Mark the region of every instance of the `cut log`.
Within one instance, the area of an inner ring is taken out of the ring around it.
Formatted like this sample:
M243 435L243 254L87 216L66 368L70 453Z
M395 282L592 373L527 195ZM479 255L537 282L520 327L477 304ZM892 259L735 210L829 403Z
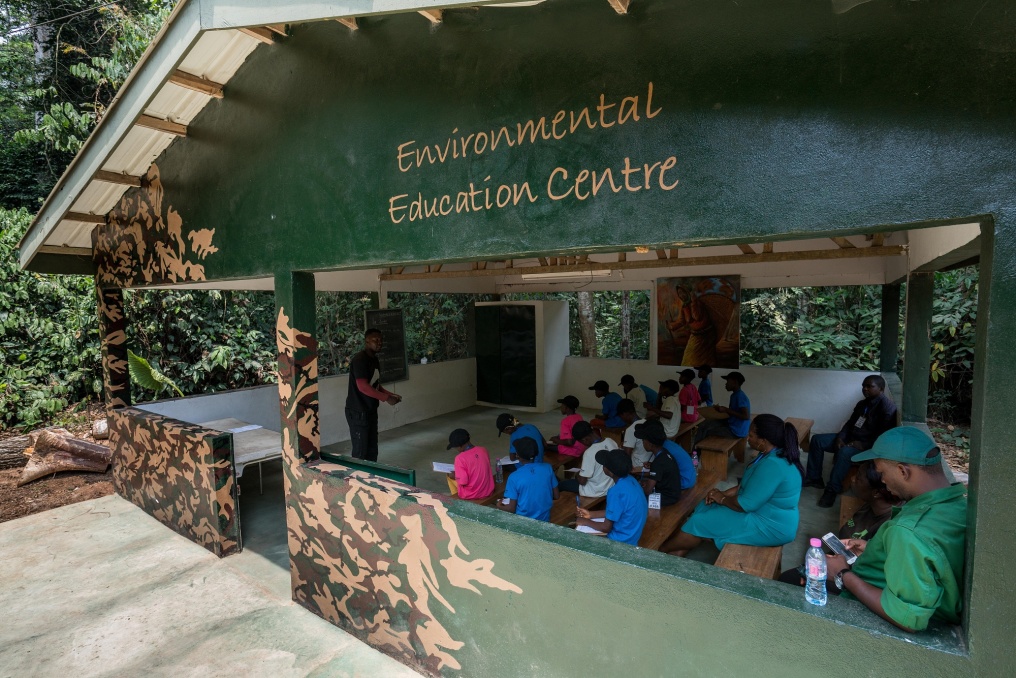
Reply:
M21 486L40 478L60 471L85 471L103 473L109 467L111 459L111 450L103 446L60 434L50 430L44 430L38 434L34 447L34 451L17 484Z
M22 452L29 446L29 436L18 436L6 439L0 441L0 470L21 467L27 462L27 459Z
M108 439L109 435L108 430L108 423L106 419L99 419L92 423L92 437L96 440L103 440Z

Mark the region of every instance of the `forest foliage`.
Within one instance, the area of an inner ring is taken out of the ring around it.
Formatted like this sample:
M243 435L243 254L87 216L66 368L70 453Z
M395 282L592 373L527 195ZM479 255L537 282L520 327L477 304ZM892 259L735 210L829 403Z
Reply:
M173 6L172 0L132 0L100 5L83 0L0 0L0 218L0 428L36 426L73 405L101 395L101 371L93 283L85 277L47 276L19 270L16 248L33 215L105 110ZM129 347L190 395L271 383L275 373L274 298L271 292L161 290L125 292ZM870 370L877 368L880 324L880 290L875 287L744 290L741 313L741 362L747 364ZM930 388L933 414L952 422L969 418L977 292L977 269L936 274L936 299L932 335L934 350ZM504 300L546 298L569 301L572 354L650 360L650 298L648 290L502 296ZM494 298L486 295L391 293L388 306L404 310L410 363L448 360L471 355L472 303ZM365 293L319 293L316 298L321 375L344 373L350 357L362 346L363 310L377 306L376 295ZM134 392L134 399L166 397L168 393Z

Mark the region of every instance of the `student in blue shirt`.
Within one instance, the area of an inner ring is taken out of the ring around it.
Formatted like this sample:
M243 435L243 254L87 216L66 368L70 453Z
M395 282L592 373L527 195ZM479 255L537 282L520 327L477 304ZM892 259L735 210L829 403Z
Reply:
M727 419L720 419L708 420L699 427L694 442L697 443L707 437L712 436L743 438L747 436L751 421L750 408L750 401L742 389L746 378L739 372L732 372L722 377L725 381L725 389L731 393L728 407L717 405L713 408L718 412L729 415Z
M496 425L500 435L504 433L509 434L509 454L514 461L517 455L517 444L520 439L527 438L534 440L537 446L537 452L536 461L540 463L544 462L544 454L547 443L541 432L533 424L522 424L519 420L509 413L503 413L496 419Z
M595 396L602 399L601 403L602 407L602 417L607 428L616 428L623 429L626 423L617 415L617 407L623 398L620 395L610 391L610 386L605 380L600 380L588 389L595 392Z
M537 450L536 441L525 436L516 442L516 446L520 467L508 476L502 501L497 504L498 508L508 512L542 521L549 521L552 504L559 497L558 482L552 467L548 464L535 461Z
M713 406L713 397L712 393L710 375L712 371L711 367L707 365L702 365L697 367L697 377L701 380L698 389L700 397L700 405L707 406Z
M625 452L619 449L597 451L596 461L603 466L605 473L615 481L614 486L606 493L606 510L592 511L582 508L577 509L577 524L606 532L609 539L637 546L648 516L648 505L646 497L640 485L630 474L631 460ZM603 518L603 522L594 522L593 518Z

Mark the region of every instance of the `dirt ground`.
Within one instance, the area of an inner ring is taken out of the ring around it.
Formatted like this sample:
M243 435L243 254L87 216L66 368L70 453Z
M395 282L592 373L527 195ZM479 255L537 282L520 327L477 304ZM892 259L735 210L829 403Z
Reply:
M42 478L21 487L16 485L22 473L22 468L0 470L0 522L13 519L65 505L113 494L111 470L103 474L80 472L64 472ZM102 445L107 443L102 440L94 440L91 435L91 423L104 417L102 404L90 404L84 411L65 415L60 426L79 438ZM1 431L0 440L26 434L20 431Z

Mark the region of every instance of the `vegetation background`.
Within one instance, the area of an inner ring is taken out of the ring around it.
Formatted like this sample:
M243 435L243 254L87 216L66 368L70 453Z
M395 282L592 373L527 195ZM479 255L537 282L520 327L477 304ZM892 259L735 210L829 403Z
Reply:
M0 285L0 428L30 428L56 420L101 394L100 359L92 281L81 277L47 276L18 270L16 247L33 216L171 10L170 0L124 0L113 3L79 0L0 0ZM134 291L126 293L130 347L191 394L271 383L275 366L273 295L265 292ZM741 315L742 363L856 370L877 370L881 307L878 287L744 289ZM937 274L933 335L934 353L930 386L932 416L943 422L938 432L966 450L969 418L978 279L976 267ZM650 298L647 291L502 296L506 299L552 298L570 301L573 355L648 359ZM490 296L400 293L389 295L389 306L404 309L410 362L449 360L470 355L471 303ZM362 342L363 310L376 305L376 297L367 292L318 294L318 325L322 374L341 374ZM153 394L135 393L135 398L151 399Z

